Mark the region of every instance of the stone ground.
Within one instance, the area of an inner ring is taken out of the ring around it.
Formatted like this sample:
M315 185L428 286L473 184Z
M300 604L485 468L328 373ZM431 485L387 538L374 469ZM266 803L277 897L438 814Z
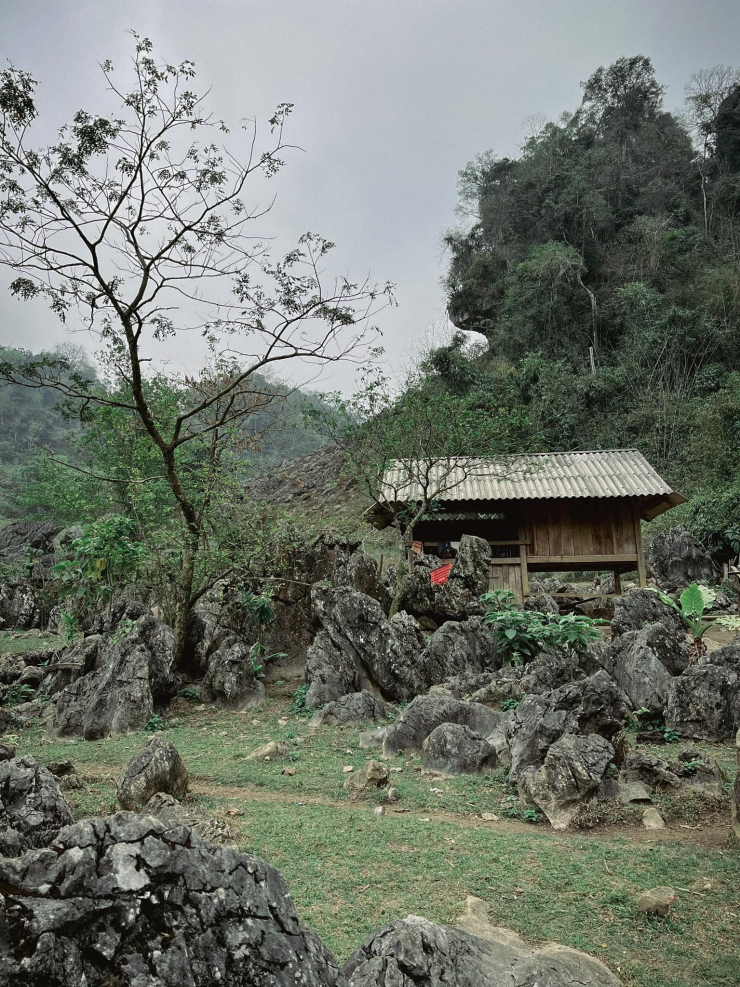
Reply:
M728 799L656 797L656 803L669 825L658 834L645 831L640 824L641 808L612 807L589 815L585 828L554 834L543 819L532 822L501 772L479 778L438 778L421 774L419 757L398 756L388 762L401 800L385 806L383 789L358 797L343 789L345 765L359 769L380 751L360 749L357 729L328 727L311 736L307 717L290 709L294 683L273 686L264 705L236 714L184 699L174 702L164 735L177 746L190 772L193 803L230 822L241 849L263 856L285 875L302 919L315 927L329 947L344 959L371 929L410 913L446 922L462 911L467 894L481 897L490 907L490 919L540 943L550 939L590 952L609 964L628 984L643 987L737 987L740 964L740 852L730 836ZM39 726L17 732L18 754L33 754L41 763L62 758L74 761L87 788L66 793L76 818L115 811L115 781L123 763L147 741L145 732L94 742L47 742ZM668 919L649 917L637 911L640 892L663 884L677 888L677 900ZM263 743L286 740L289 753L271 761L248 761L247 756ZM734 770L734 749L701 743L702 750L719 761L730 779ZM680 745L668 745L655 751L670 759ZM499 822L483 821L482 813L496 813Z

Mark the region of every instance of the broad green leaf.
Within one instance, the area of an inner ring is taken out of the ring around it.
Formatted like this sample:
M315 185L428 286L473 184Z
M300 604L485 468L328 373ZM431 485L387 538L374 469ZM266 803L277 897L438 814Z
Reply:
M516 629L510 628L505 630L505 635L509 640L513 640L516 636L517 632Z
M687 616L700 616L704 609L705 604L704 597L699 587L696 583L692 583L681 595L679 600L683 613Z

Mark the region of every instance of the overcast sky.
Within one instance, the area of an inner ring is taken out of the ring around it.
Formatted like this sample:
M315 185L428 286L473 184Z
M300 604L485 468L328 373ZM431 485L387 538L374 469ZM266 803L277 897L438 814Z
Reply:
M98 62L109 57L122 68L132 52L129 28L152 38L159 54L168 61L195 60L200 83L212 85L212 108L229 122L252 116L265 122L278 101L295 103L287 137L306 151L293 154L277 181L278 200L269 222L278 249L287 250L301 232L311 229L338 243L335 267L355 275L396 282L398 307L380 315L385 344L392 367L401 367L431 324L444 324L442 233L455 222L456 174L475 154L489 148L501 156L516 154L524 136L523 120L541 112L551 119L580 102L580 84L599 66L639 52L650 56L667 91L667 108L681 107L684 85L698 69L740 61L740 0L305 0L1 0L0 59L30 71L41 84L38 100L47 126L64 122L81 106L95 111L105 105ZM65 331L41 302L21 303L0 292L0 344L38 349L65 340ZM200 361L196 343L170 354L173 364L193 368ZM348 385L351 374L335 372L332 384Z

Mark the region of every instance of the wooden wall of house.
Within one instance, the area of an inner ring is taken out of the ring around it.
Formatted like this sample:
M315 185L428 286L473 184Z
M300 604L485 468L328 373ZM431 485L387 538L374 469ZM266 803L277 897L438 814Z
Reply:
M524 502L524 525L528 542L527 555L539 558L569 556L634 555L638 554L638 535L636 531L633 500L627 498L578 498L574 499L555 499Z

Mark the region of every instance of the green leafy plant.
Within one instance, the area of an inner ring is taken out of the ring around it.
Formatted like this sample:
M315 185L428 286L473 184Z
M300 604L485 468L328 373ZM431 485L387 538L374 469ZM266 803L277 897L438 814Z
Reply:
M5 705L10 707L22 704L30 700L33 695L33 689L25 684L15 683L8 688L5 697Z
M149 557L147 546L133 538L137 523L125 516L117 515L104 520L85 525L82 536L70 544L71 557L52 567L52 571L61 584L61 595L73 601L73 611L84 606L92 606L99 601L110 602L115 587L124 581L133 582Z
M177 692L178 697L191 701L199 701L200 695L198 688L193 686L186 686Z
M510 590L504 589L495 589L481 596L480 600L488 610L494 611L511 609L515 605L516 599L515 593Z
M662 601L673 608L679 615L693 637L696 656L701 654L706 650L702 638L711 625L702 621L704 610L712 607L717 591L693 582L681 594L677 603L664 593L657 591Z
M259 679L264 678L264 666L270 661L280 658L287 657L287 653L281 652L268 653L266 646L259 642L256 642L250 646L249 653L252 670L255 678Z
M506 711L513 710L517 708L520 702L520 700L513 698L507 698L502 702L500 707L502 711Z
M62 625L62 635L66 644L71 644L80 631L80 626L78 618L74 612L66 610L60 610L60 618Z
M718 617L715 623L724 627L733 632L740 632L740 616L724 615L725 616Z
M159 732L165 730L165 722L160 714L154 714L149 719L145 725L145 730L148 732Z
M586 616L573 614L557 615L525 610L519 607L511 606L506 591L498 590L480 597L487 608L483 621L490 630L505 661L512 664L517 664L513 656L520 656L519 664L534 657L543 646L548 645L563 648L575 654L586 652L590 642L601 637L596 621Z
M306 706L306 696L309 688L309 684L303 684L297 688L292 700L288 708L288 712L294 715L305 716L311 712Z
M271 599L263 595L256 595L248 592L243 594L241 602L247 616L247 620L249 624L261 627L269 625L273 619L274 615L274 605Z
M293 762L300 760L300 753L297 751L290 751L287 756L287 760Z
M536 823L538 820L538 814L537 810L529 808L531 809L525 809L522 813L522 819L527 822L532 823Z
M671 743L679 742L683 737L680 732L672 728L664 727L662 728L662 732L666 742Z

